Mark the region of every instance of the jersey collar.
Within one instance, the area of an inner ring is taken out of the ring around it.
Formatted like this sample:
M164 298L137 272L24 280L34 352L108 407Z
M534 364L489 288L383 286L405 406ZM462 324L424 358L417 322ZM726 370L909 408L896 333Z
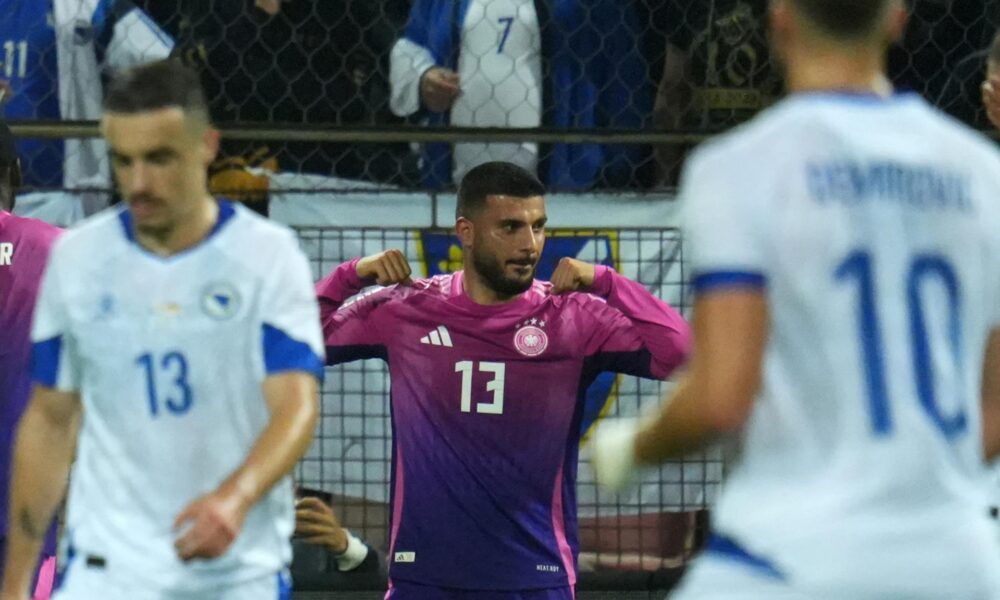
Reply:
M158 257L168 259L185 254L200 247L206 243L218 233L235 215L236 210L232 202L224 199L216 199L218 207L218 213L216 222L206 237L193 246L168 257ZM149 253L136 241L131 213L126 205L121 210L118 215L125 236L128 241L145 252Z

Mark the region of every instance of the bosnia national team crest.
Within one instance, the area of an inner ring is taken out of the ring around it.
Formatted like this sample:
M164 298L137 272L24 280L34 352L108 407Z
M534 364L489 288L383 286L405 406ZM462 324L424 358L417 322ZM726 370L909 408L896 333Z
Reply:
M223 320L231 318L238 311L240 304L240 297L234 285L224 282L217 282L207 285L202 295L201 305L204 312L209 316L218 320Z
M516 349L522 354L529 357L537 356L544 352L548 345L548 336L542 328L546 325L544 320L531 319L519 325L514 337L514 344Z

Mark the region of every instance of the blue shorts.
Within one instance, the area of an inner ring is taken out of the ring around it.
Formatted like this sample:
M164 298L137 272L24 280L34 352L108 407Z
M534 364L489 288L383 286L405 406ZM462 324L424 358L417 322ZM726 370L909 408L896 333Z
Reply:
M389 588L384 600L575 600L575 588L568 587L533 590L500 591L496 590L467 590L444 588L403 581L390 581Z

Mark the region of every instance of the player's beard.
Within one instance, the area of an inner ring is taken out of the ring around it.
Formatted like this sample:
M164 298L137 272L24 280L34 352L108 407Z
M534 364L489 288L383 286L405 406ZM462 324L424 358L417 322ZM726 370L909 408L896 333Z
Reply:
M495 256L487 253L474 246L472 253L473 264L480 277L487 286L499 295L510 297L520 294L528 290L532 286L537 261L533 262L529 273L524 279L508 277L505 273L506 262L502 262Z

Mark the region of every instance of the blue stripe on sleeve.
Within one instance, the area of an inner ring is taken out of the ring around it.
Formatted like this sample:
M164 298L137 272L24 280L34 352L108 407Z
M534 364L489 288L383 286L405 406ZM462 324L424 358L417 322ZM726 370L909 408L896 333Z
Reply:
M55 388L58 377L62 346L62 336L56 336L46 340L34 343L32 351L32 378L35 382L51 388Z
M112 6L113 0L101 0L97 5L91 17L91 24L98 36L103 31L109 15L114 11Z
M705 545L705 554L712 554L742 563L752 568L757 572L770 578L781 580L786 580L785 575L769 560L751 553L733 539L717 533L712 533Z
M725 289L740 288L762 289L767 286L767 277L761 273L744 271L716 271L700 273L693 277L692 282L693 291L697 294Z
M173 39L146 13L140 9L136 8L134 11L138 17L149 29L154 36L165 46L172 49L175 43Z
M278 596L277 600L291 600L292 596L292 588L293 588L291 575L286 569L277 574L277 586Z
M295 340L282 330L264 322L263 327L263 349L265 368L267 375L289 371L303 371L315 375L322 383L324 372L323 361L306 343Z

